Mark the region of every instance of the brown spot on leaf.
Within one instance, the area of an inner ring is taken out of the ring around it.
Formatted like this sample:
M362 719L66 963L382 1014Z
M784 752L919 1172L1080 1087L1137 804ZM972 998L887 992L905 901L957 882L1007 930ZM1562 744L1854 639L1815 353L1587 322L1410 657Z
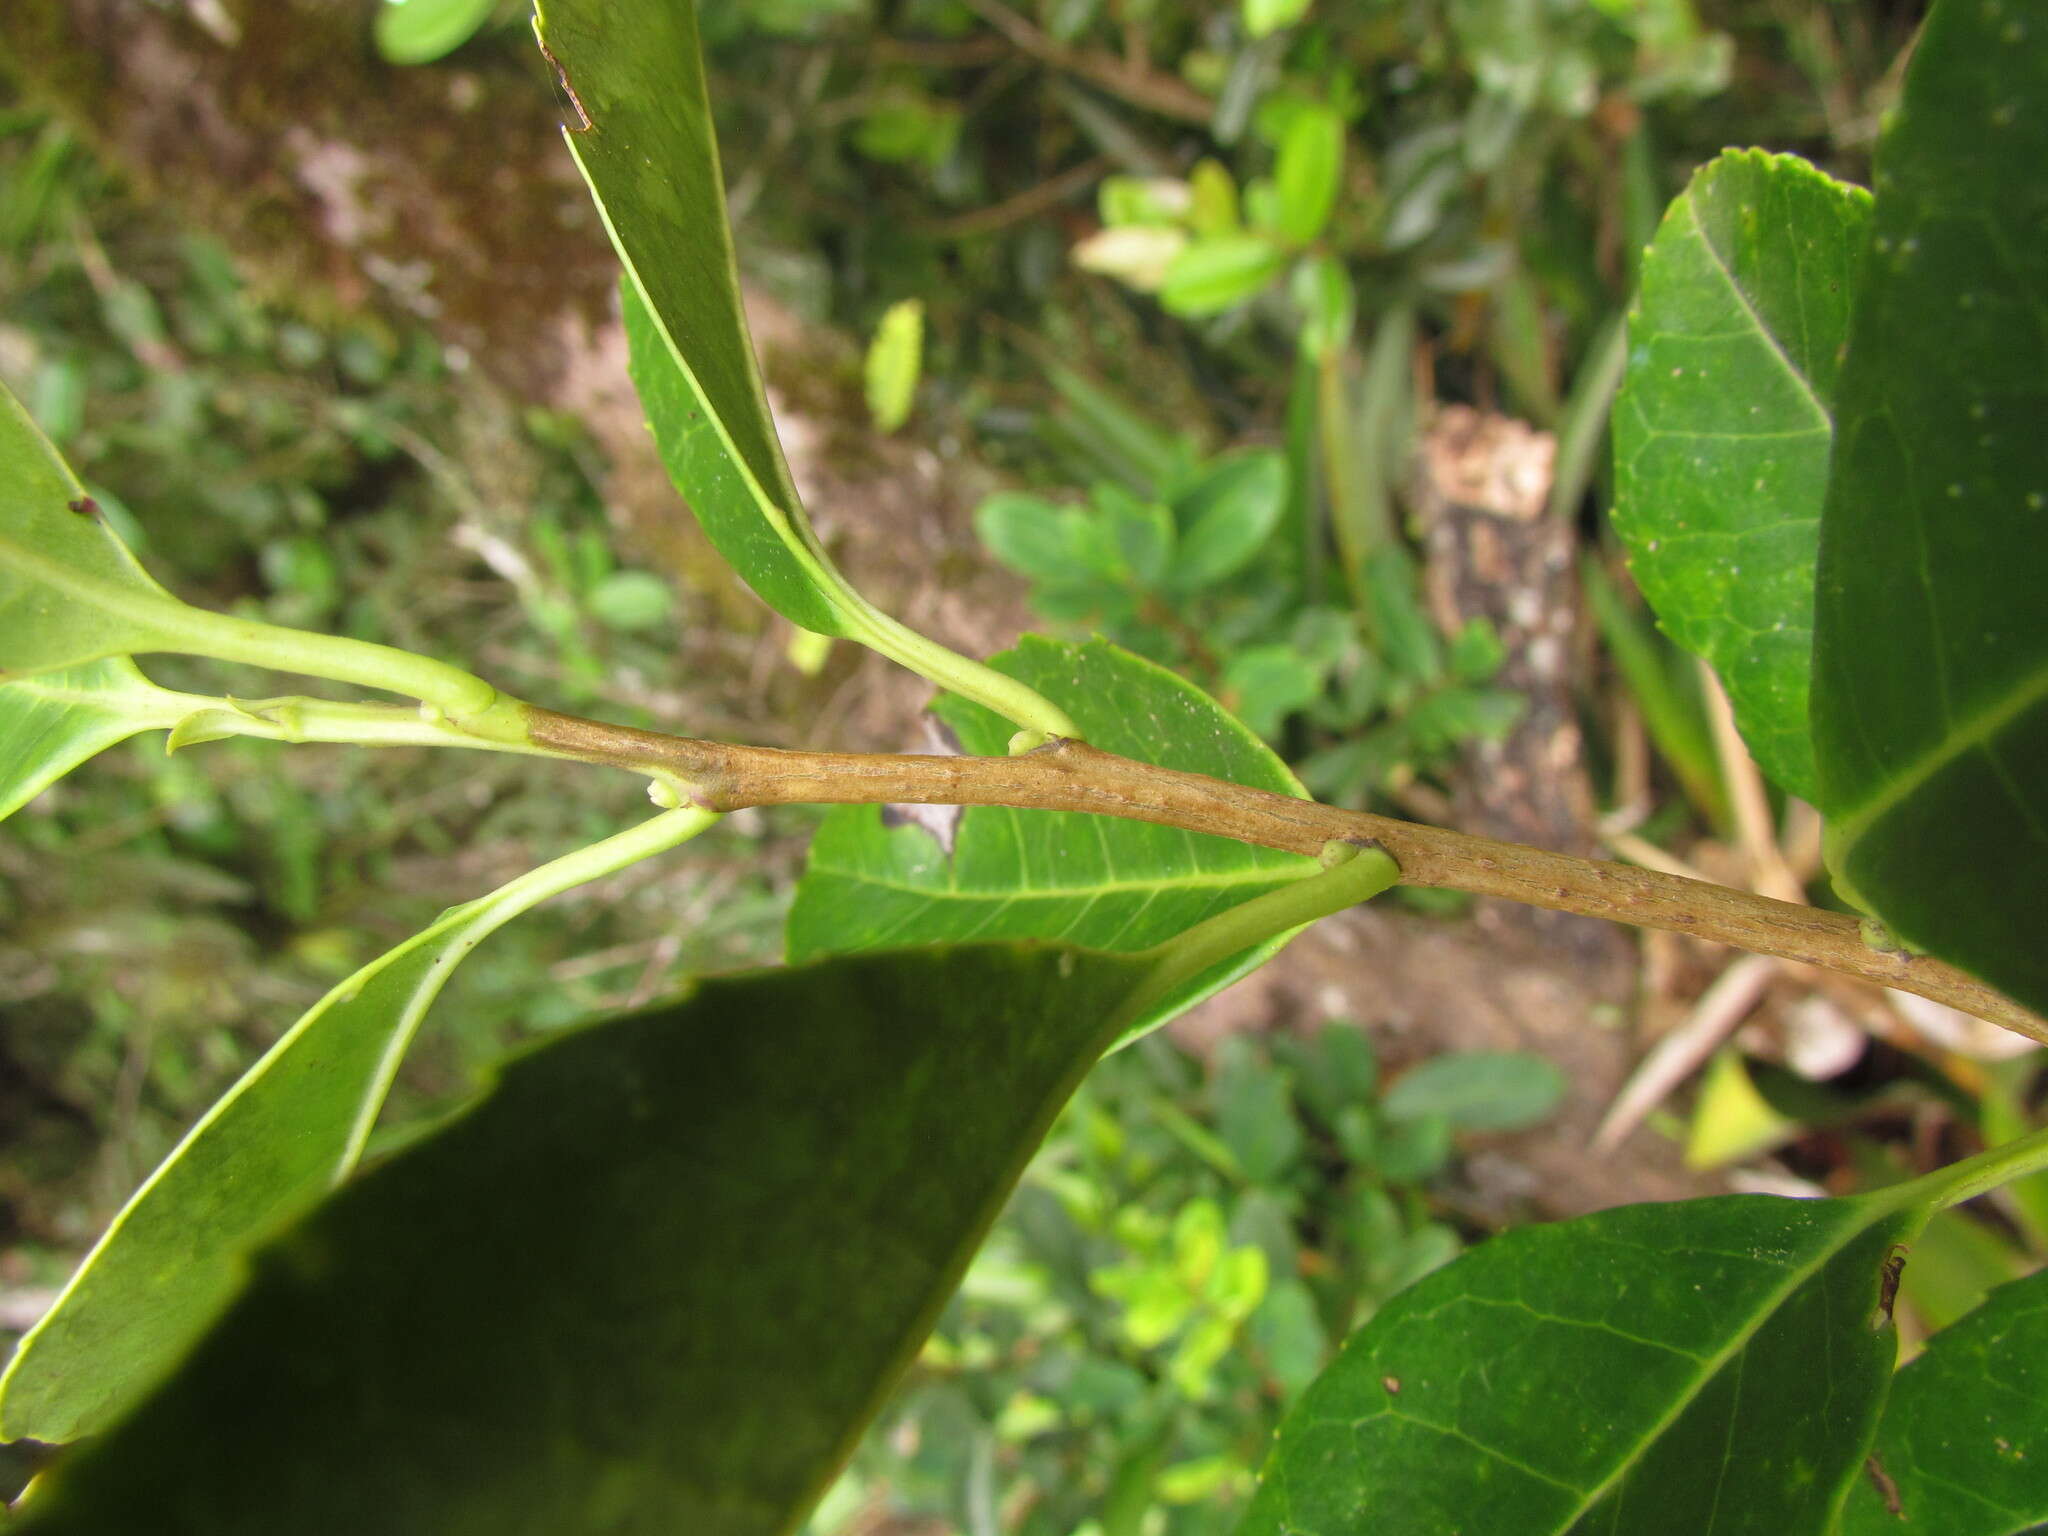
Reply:
M1902 1503L1896 1483L1884 1470L1878 1457L1874 1454L1867 1458L1865 1465L1866 1473L1882 1500L1887 1512L1896 1518L1905 1519Z
M1880 1270L1880 1287L1877 1310L1872 1319L1872 1330L1881 1329L1892 1321L1894 1305L1908 1250L1904 1244L1894 1244L1888 1250Z
M544 39L539 41L538 45L541 52L553 69L558 85L576 114L579 123L573 125L565 124L569 131L581 133L590 131L594 125L570 80L566 70Z
M67 507L72 513L97 520L103 516L102 511L95 500L88 496L67 501Z
M1383 1387L1391 1395L1398 1395L1402 1388L1402 1384L1399 1378L1390 1375L1383 1378Z

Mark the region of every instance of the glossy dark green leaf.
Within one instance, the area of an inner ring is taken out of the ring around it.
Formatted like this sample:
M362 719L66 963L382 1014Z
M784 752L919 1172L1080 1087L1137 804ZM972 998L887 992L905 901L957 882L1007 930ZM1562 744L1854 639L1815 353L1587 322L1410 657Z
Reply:
M176 649L166 618L184 607L148 575L99 514L83 486L11 392L0 386L0 676L35 673L148 650Z
M1160 942L1193 923L1314 871L1314 860L1132 820L979 806L961 813L949 847L925 822L891 822L873 805L832 810L818 831L789 917L788 946L792 960L906 944L1036 936L1124 953ZM1075 646L1029 637L991 663L1045 693L1072 713L1090 743L1111 751L1286 794L1301 793L1287 768L1247 729L1186 681L1104 642ZM1009 729L986 710L946 697L935 708L968 753L1001 753ZM1151 1016L1156 1023L1265 959L1276 942L1187 987Z
M1878 1431L1871 1474L1851 1494L1840 1536L1930 1532L1946 1536L2022 1536L2048 1525L2048 1274L2003 1285L1976 1311L1935 1335L1924 1352L1898 1374Z
M99 752L146 729L170 727L192 707L193 700L151 684L126 658L111 658L53 672L46 672L0 685L0 819L4 819L65 774Z
M1648 1536L1823 1536L1861 1467L1896 1355L1895 1333L1879 1305L1889 1249L1910 1237L1922 1213L1892 1197L1815 1201L1738 1196L1614 1209L1584 1219L1508 1231L1411 1287L1372 1317L1286 1418L1240 1536L1436 1536L1454 1530L1496 1536L1644 1533Z
M312 1536L568 1536L777 1536L801 1519L922 1339L1057 1109L1113 1031L1114 1011L1144 968L1136 962L1059 948L1011 945L873 956L705 982L687 1002L569 1032L514 1060L482 1102L357 1179L255 1256L249 1286L171 1380L121 1425L48 1476L24 1530L45 1536L131 1531Z
M315 1005L207 1112L122 1209L47 1313L23 1339L0 1381L0 1434L59 1443L104 1430L173 1367L237 1292L248 1248L312 1205L355 1167L402 1057L450 973L490 933L546 898L672 846L716 820L706 812L677 810L541 867L474 901L452 909L434 924L356 972Z
M1877 150L1877 210L1838 393L1841 434L1822 534L1815 639L1814 733L1836 885L1904 940L1971 969L2036 1009L2048 1009L2048 944L2042 943L2042 914L2048 911L2048 472L2048 120L2048 17L2018 0L1944 0L1935 7L1911 62L1899 106Z
M1869 233L1870 198L1793 157L1747 151L1723 153L1672 204L1642 264L1639 294L1630 313L1628 363L1613 418L1616 472L1613 524L1630 549L1631 569L1667 634L1715 665L1753 755L1776 783L1811 800L1816 794L1808 712L1815 559L1832 442L1836 380L1856 269Z
M474 36L491 17L497 0L383 0L379 6L372 33L380 56L399 65L422 65L446 56Z

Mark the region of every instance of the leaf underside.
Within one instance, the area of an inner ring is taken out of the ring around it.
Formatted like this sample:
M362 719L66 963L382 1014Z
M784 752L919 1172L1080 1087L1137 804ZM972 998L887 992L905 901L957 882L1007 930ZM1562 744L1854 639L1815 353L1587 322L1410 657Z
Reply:
M671 818L657 818L603 843L540 867L478 900L459 906L336 986L285 1033L199 1121L121 1210L48 1312L22 1340L0 1381L0 1435L60 1443L103 1431L170 1370L237 1292L248 1248L312 1206L354 1168L400 1060L453 969L491 932L548 897L595 874L586 868L592 852L664 847Z
M1141 967L1126 959L1052 947L1008 945L861 957L707 982L685 1003L572 1031L515 1060L479 1105L354 1180L315 1214L257 1253L248 1287L180 1370L126 1422L47 1474L23 1531L406 1536L622 1535L777 1536L801 1519L924 1336L1047 1124L1098 1051Z
M166 647L148 612L156 606L179 606L142 568L93 508L84 488L11 392L0 384L0 678L78 666L95 660Z
M1845 1510L1841 1536L1923 1531L1948 1536L2020 1536L2048 1525L2048 1275L2003 1285L1967 1317L1935 1334L1924 1352L1898 1373L1873 1448L1874 1474L1858 1483Z
M1407 1290L1372 1318L1287 1417L1240 1536L1437 1536L1449 1530L1512 1536L1570 1532L1656 1536L1822 1536L1861 1464L1896 1354L1894 1329L1877 1311L1884 1260L1921 1217L1869 1200L1806 1201L1738 1196L1614 1209L1574 1221L1507 1232Z
M538 7L536 26L588 126L572 122L568 139L627 270L623 299L631 372L669 472L714 545L764 600L790 620L822 634L852 635L829 573L810 535L775 432L745 321L699 41L694 0L547 0Z
M1945 0L1934 9L1910 66L1899 107L1877 151L1877 210L1839 387L1840 439L1822 535L1816 620L1814 729L1831 864L1840 886L1906 941L1969 968L2035 1009L2048 1009L2048 945L2041 942L2048 897L2048 479L2048 121L2048 17L2016 0Z
M177 696L156 687L126 658L110 658L0 684L0 820L8 817L58 779L98 753L152 726L167 724L174 716Z
M1731 150L1701 170L1669 210L1643 261L1639 295L1629 315L1629 360L1614 416L1616 479L1613 527L1629 548L1631 570L1667 634L1715 666L1752 753L1775 783L1810 800L1817 795L1808 714L1814 574L1833 434L1833 399L1855 272L1868 235L1871 198L1793 157Z
M924 824L888 818L875 806L848 806L831 811L818 831L789 918L787 936L791 960L910 944L1030 937L1125 953L1152 946L1221 911L1315 871L1315 860L1176 829L1097 815L972 807L959 816L952 852ZM1244 726L1187 682L1104 641L1072 645L1029 636L990 663L1066 708L1091 744L1112 752L1286 794L1302 793L1284 764ZM1001 756L1012 728L979 706L948 695L933 706L966 753ZM1189 984L1133 1028L1159 1023L1265 960L1285 940L1276 940Z

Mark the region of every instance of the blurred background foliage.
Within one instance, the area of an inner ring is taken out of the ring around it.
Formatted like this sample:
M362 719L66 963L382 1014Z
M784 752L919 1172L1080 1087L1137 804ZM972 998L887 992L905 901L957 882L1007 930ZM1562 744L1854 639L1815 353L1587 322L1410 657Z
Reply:
M1574 530L1592 633L1572 665L1609 852L1825 900L1804 811L1769 794L1717 730L1711 694L1644 616L1602 526L1605 433L1635 256L1692 167L1727 143L1795 151L1859 181L1921 7L1912 0L729 0L703 16L745 274L803 321L862 339L867 365L813 398L999 477L973 526L1051 631L1106 634L1214 689L1329 799L1442 813L1469 743L1500 739L1523 714L1489 624L1441 625L1426 601L1408 469L1432 404L1458 400L1556 432L1549 516ZM627 564L605 501L608 464L578 421L477 389L461 355L414 328L309 295L255 290L207 233L178 227L28 96L0 86L0 368L151 565L196 601L461 657L530 697L609 718L775 742L840 710L848 672L673 569ZM1488 1136L1545 1122L1564 1086L1540 1058L1459 1054L1384 1074L1364 1030L1233 1037L1210 1053L1154 1038L1104 1064L1062 1119L900 1396L814 1522L818 1532L1155 1536L1228 1530L1281 1407L1374 1307L1501 1219L1461 1197L1459 1158ZM135 742L53 789L0 831L0 1325L22 1328L113 1208L239 1069L331 983L438 912L637 815L641 789L525 761L232 742L178 754ZM1644 1015L1684 1042L1630 1113L1756 1188L1869 1188L2034 1122L2038 1069L1957 1025L1797 988L1736 1035L1774 973L1646 947ZM459 971L402 1084L409 1104L445 1099L520 1035L664 994L691 973L772 959L809 814L737 815L702 843L523 918ZM1910 1327L1939 1327L2048 1245L2048 1192L2024 1184L1992 1210L1945 1215L1905 1273ZM511 0L408 0L376 11L373 42L394 69L440 69L530 45ZM158 659L164 683L266 694L268 682Z

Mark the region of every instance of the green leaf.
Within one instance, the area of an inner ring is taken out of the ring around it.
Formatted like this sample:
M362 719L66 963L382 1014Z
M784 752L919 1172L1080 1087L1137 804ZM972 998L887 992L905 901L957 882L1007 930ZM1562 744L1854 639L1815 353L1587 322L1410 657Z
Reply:
M2040 939L2048 904L2048 546L2048 180L2048 117L2048 23L2022 5L1945 0L1933 9L1877 155L1877 210L1838 391L1841 432L1822 532L1816 617L1813 728L1836 887L1910 944L1967 967L2035 1009L2048 1009L2048 947Z
M974 513L977 533L993 555L1006 567L1035 580L1054 581L1080 574L1069 551L1070 539L1066 521L1075 514L1034 496L1016 492L1000 492L986 499Z
M1889 1248L1909 1238L1925 1212L1890 1193L1861 1199L1804 1201L1749 1195L1614 1209L1581 1220L1510 1230L1416 1284L1381 1309L1287 1416L1240 1536L1333 1536L1367 1529L1519 1536L1568 1532L1822 1536L1860 1469L1896 1355L1896 1333L1878 1307Z
M598 583L588 594L586 602L592 615L607 628L627 632L641 632L659 629L670 620L675 607L674 592L670 585L647 571L630 570L613 572Z
M427 657L345 637L315 634L197 609L180 601L152 580L112 530L109 521L15 397L0 384L0 680L145 652L184 652L391 689L435 704L451 715L481 717L499 696L482 680ZM523 731L515 718L507 722L511 731Z
M1230 657L1221 680L1223 692L1238 714L1260 737L1276 738L1288 716L1308 705L1322 694L1326 669L1316 666L1290 645L1269 643L1240 650Z
M1284 271L1288 253L1260 234L1222 234L1197 240L1186 247L1168 267L1158 298L1167 312L1186 317L1201 317L1221 313L1255 296Z
M1696 174L1689 189L1673 202L1642 264L1640 292L1629 317L1629 357L1613 420L1616 472L1613 525L1630 549L1632 572L1667 634L1715 665L1753 756L1779 786L1812 800L1817 793L1808 718L1814 567L1832 443L1837 376L1854 277L1870 226L1870 195L1833 181L1795 157L1728 152Z
M123 657L37 675L0 685L0 820L10 815L66 773L99 752L146 729L170 727L197 702L153 684Z
M1344 151L1344 120L1338 112L1322 103L1304 103L1290 115L1278 148L1275 166L1276 220L1279 232L1295 244L1306 245L1320 237L1332 213L1341 183Z
M1312 0L1242 0L1242 14L1246 31L1252 38L1262 38L1279 29L1296 24L1307 12Z
M1857 1484L1846 1509L1840 1536L1926 1531L1948 1536L2021 1536L2048 1523L2048 1274L2003 1285L1979 1308L1933 1337L1924 1352L1897 1374L1873 1450L1874 1474ZM1875 1474L1887 1480L1889 1499Z
M1213 1089L1217 1132L1247 1179L1257 1184L1273 1185L1295 1164L1302 1152L1303 1136L1295 1114L1286 1071L1260 1060L1242 1037L1224 1041Z
M441 58L467 42L490 19L497 0L385 0L378 10L372 33L379 55L391 63L410 66L425 64Z
M1054 1114L1110 1035L1137 962L1049 946L1009 945L871 956L705 982L687 1002L571 1031L514 1060L482 1102L366 1173L253 1257L248 1288L169 1382L122 1424L47 1474L23 1529L41 1536L122 1530L418 1536L689 1532L775 1536L796 1525L916 1350Z
M1069 813L972 806L959 816L950 849L925 824L890 824L876 806L851 806L829 812L814 839L789 918L787 940L791 960L890 946L978 939L1037 937L1126 953L1162 941L1201 920L1315 871L1314 860L1139 822ZM1184 680L1102 641L1077 647L1028 636L992 664L1043 690L1072 711L1087 740L1106 750L1285 794L1302 793L1284 765L1242 725ZM1008 729L985 710L942 698L935 709L968 754L1002 753ZM1159 1023L1257 965L1279 946L1263 945L1181 989L1135 1025Z
M142 651L171 648L163 616L184 607L149 576L112 531L76 477L11 392L0 386L0 543L0 677L51 670Z
M537 8L536 29L566 85L579 120L566 135L626 269L622 299L631 373L670 476L722 556L770 606L804 629L860 641L945 687L978 699L1030 729L1072 736L1071 722L1028 692L901 626L861 598L831 564L803 511L774 430L745 322L692 0L547 0Z
M355 1166L404 1053L448 975L483 938L545 898L680 842L717 818L687 808L669 813L530 872L476 901L452 909L435 924L358 971L316 1004L212 1107L118 1214L49 1312L26 1334L0 1382L0 1434L59 1443L102 1431L172 1368L236 1293L249 1247L313 1205Z
M864 378L867 403L877 429L885 434L896 432L909 417L921 371L924 329L924 302L913 298L894 303L885 313L864 359Z
M1184 596L1210 587L1243 569L1265 545L1284 515L1291 481L1285 456L1269 450L1227 455L1215 461L1206 474L1176 498L1174 506L1183 531L1170 577L1171 590Z
M1301 345L1317 361L1349 345L1355 327L1357 306L1354 286L1343 263L1335 257L1326 255L1307 259L1295 268L1290 280L1290 294L1302 316Z
M1109 545L1116 555L1117 574L1148 590L1158 587L1165 578L1174 550L1177 534L1172 512L1162 504L1142 502L1116 485L1106 484L1096 487L1093 499L1102 516Z
M1524 1129L1548 1117L1561 1104L1567 1086L1559 1069L1544 1056L1518 1052L1470 1052L1435 1056L1402 1075L1392 1086L1383 1100L1384 1113L1398 1120L1416 1120L1441 1113L1455 1129L1470 1131L1506 1131Z
M629 279L622 287L622 303L629 349L629 369L668 472L716 549L766 603L794 623L821 634L856 638L858 626L845 611L840 586L786 478L778 445L772 448L779 482L764 491L743 457L739 434L728 435L702 389L680 363L646 301ZM710 345L701 331L691 344L700 349L692 358L708 354ZM760 431L770 432L763 404Z

